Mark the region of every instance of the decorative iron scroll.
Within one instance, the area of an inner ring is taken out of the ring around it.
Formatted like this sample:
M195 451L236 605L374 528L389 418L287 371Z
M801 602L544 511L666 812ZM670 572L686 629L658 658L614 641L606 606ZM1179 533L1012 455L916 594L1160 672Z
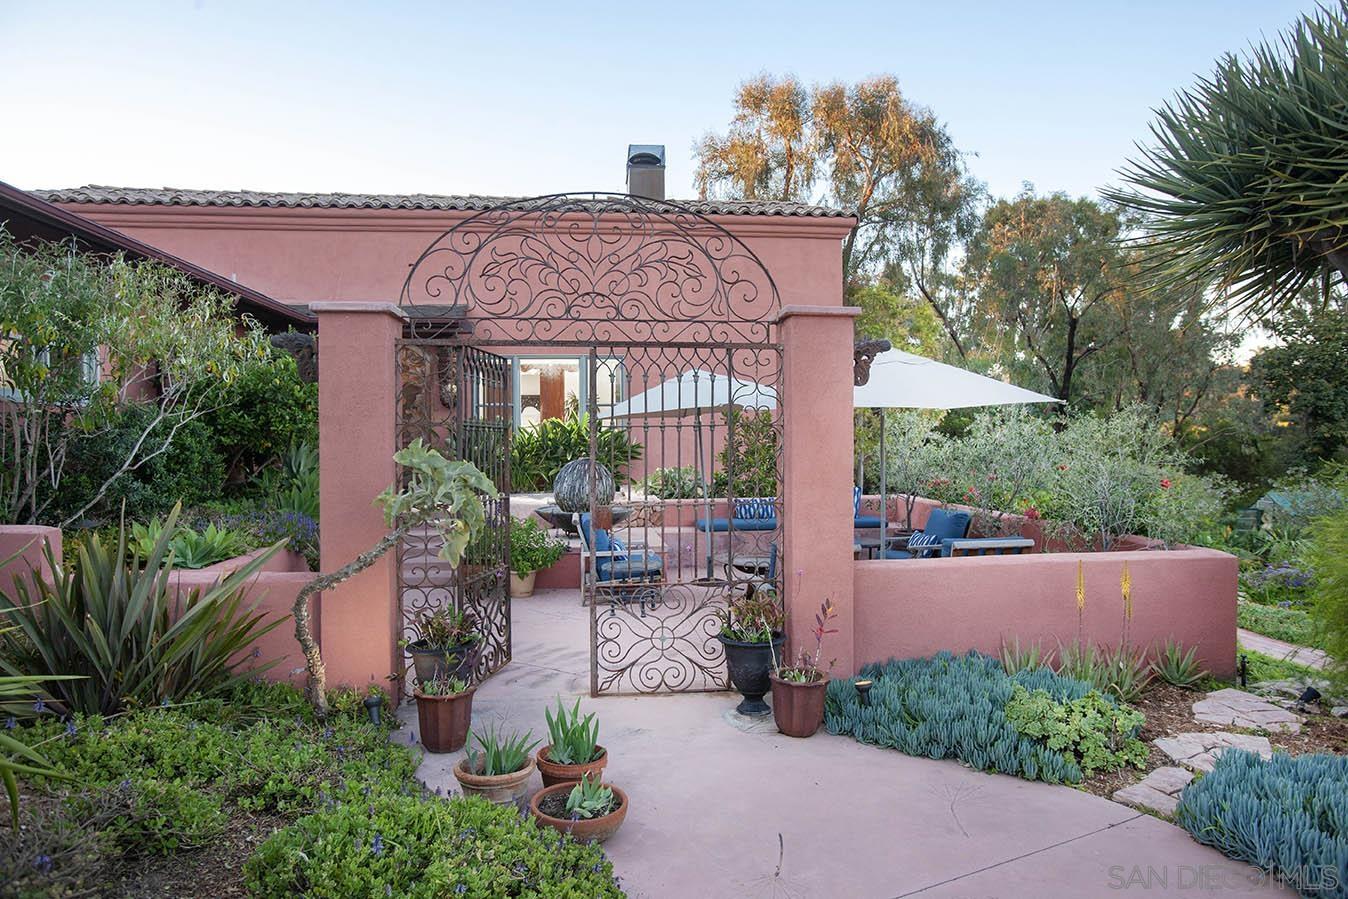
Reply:
M686 584L669 584L599 589L595 609L595 679L593 694L679 692L727 689L728 685L724 652L718 638L726 605L725 591Z
M876 356L892 348L892 343L887 339L869 339L856 342L854 348L854 386L865 386L869 380L871 366Z
M611 344L637 342L752 345L768 343L781 305L776 285L759 258L735 236L706 216L672 202L616 194L559 194L511 202L466 218L438 238L416 260L404 284L400 301L404 306L433 304L468 309L475 322L474 342L483 345L519 343Z

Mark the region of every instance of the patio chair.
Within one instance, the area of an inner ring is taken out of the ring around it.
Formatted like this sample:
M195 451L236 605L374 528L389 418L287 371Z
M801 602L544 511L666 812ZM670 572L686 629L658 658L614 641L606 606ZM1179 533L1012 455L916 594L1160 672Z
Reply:
M854 520L854 529L880 529L883 525L882 517L876 515L861 515L862 488L854 485L853 496Z
M658 583L663 580L664 560L658 553L626 545L605 529L591 527L590 513L579 513L576 517L582 552L582 567L586 577L592 577L596 583Z
M943 540L961 540L967 537L972 522L971 513L938 508L932 510L924 527L906 539L906 545L902 548L888 548L881 553L880 557L886 559L928 558L935 554L943 554Z

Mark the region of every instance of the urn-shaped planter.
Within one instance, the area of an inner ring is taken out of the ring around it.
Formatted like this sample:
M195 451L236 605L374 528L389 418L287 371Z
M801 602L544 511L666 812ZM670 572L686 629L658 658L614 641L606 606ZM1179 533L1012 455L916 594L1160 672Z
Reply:
M550 760L551 745L537 751L536 758L537 766L545 787L578 782L587 774L592 782L601 780L603 769L607 766L608 757L606 749L600 745L595 746L597 758L585 763L575 764L561 764Z
M572 820L566 813L566 800L575 787L575 783L564 783L547 787L535 793L530 802L531 813L539 824L549 826L564 834L569 834L577 841L602 843L616 833L625 819L629 805L627 794L618 787L608 784L618 802L618 806L606 815L589 819L579 818Z
M497 775L484 775L469 769L469 759L465 758L456 763L453 769L453 773L464 795L479 795L497 804L504 805L512 804L522 808L524 801L528 794L530 779L536 767L533 757L528 757L525 765L518 771Z
M774 656L780 657L784 641L784 634L774 633L772 644L732 640L722 635L717 635L724 648L730 680L735 689L741 693L743 699L735 710L747 716L760 716L768 714L772 709L762 700L771 687L769 678Z
M438 647L429 645L425 641L419 640L407 644L406 650L412 658L416 680L420 682L428 682L442 678L470 680L478 655L478 642L473 642L450 647Z
M512 598L533 596L537 572L532 571L523 578L512 572L510 576L510 594Z
M473 697L476 687L472 686L460 693L447 695L427 695L418 690L414 694L417 705L418 721L422 743L426 750L433 753L453 752L464 748L470 726Z
M775 722L780 732L791 737L808 737L813 735L823 723L827 678L822 677L817 681L802 683L785 680L771 673L772 708Z

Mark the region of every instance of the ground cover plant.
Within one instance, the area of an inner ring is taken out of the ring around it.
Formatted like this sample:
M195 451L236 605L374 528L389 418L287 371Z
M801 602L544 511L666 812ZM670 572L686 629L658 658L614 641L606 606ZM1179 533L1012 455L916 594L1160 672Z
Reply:
M1184 790L1174 820L1199 842L1212 846L1230 857L1270 871L1306 896L1343 897L1348 894L1343 865L1348 853L1348 757L1324 754L1290 756L1277 752L1268 762L1251 753L1231 750L1222 755L1211 773L1198 779Z
M858 678L873 681L864 698L852 680L833 680L827 688L825 724L831 733L850 735L861 741L935 759L956 758L974 768L1056 783L1078 783L1086 771L1107 770L1145 758L1145 748L1136 738L1142 717L1085 682L1057 674L1048 668L1023 669L1010 675L997 659L974 652L961 656L943 652L929 658L897 660L863 666Z
M537 828L530 820L477 799L447 799L427 793L413 778L419 755L410 742L370 723L358 693L333 693L329 719L318 721L299 691L288 686L248 683L219 698L143 708L112 717L75 715L60 719L49 709L9 732L36 749L71 779L27 778L21 828L0 828L0 883L19 896L62 896L119 883L124 895L143 895L142 877L162 876L179 885L177 895L197 894L200 878L233 891L243 884L256 896L621 896L603 852ZM222 868L215 853L230 831L250 822L271 833L245 865Z

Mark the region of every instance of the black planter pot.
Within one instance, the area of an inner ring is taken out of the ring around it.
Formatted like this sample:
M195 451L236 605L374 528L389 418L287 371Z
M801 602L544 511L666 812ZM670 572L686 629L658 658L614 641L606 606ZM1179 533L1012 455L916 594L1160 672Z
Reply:
M742 694L743 699L736 709L739 713L748 716L762 716L770 713L771 709L762 699L771 688L770 675L774 651L780 657L784 642L784 635L776 633L771 644L736 641L717 635L725 650L729 676L733 686Z
M412 657L415 676L418 682L430 681L442 676L471 681L478 654L478 646L476 642L452 647L430 647L422 641L416 641L407 645L407 651Z

